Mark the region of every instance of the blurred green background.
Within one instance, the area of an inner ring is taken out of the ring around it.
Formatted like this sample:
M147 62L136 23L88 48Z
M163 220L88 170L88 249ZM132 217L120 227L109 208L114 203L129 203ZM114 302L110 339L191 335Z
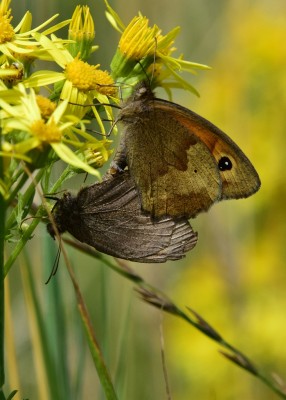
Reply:
M192 225L199 233L199 242L193 251L182 261L159 265L132 264L132 268L181 306L190 306L206 319L229 341L250 357L263 370L270 375L274 372L286 380L286 272L285 265L286 205L285 152L286 67L286 0L178 0L168 3L164 0L147 0L127 2L110 0L110 4L127 24L139 10L166 33L179 24L182 32L176 41L178 53L183 52L186 59L210 65L213 69L188 78L201 94L200 99L183 91L174 92L174 100L209 119L232 137L252 161L261 177L262 187L258 193L246 200L222 202L192 221ZM90 312L97 336L120 398L126 400L167 399L160 352L160 324L163 323L166 363L173 400L221 400L269 400L279 398L256 379L223 358L218 352L218 346L185 323L169 315L165 315L140 301L131 284L99 262L67 247L82 291ZM21 390L15 399L51 399L47 387L56 386L59 399L104 399L81 328L72 287L62 259L58 273L48 285L44 285L56 254L56 246L47 234L43 225L30 242L27 252L11 270L9 281L11 326L7 323L7 387ZM12 0L14 26L28 9L32 12L34 27L57 12L62 20L70 18L76 4L89 5L95 20L96 42L101 47L92 60L107 69L116 48L119 37L105 19L103 1L69 2L35 0L25 1ZM46 379L33 314L30 310L31 298L27 289L28 269L35 282L36 298L44 323L43 328L51 346L46 350L55 364L53 380ZM83 183L81 177L67 182L69 188L78 190Z

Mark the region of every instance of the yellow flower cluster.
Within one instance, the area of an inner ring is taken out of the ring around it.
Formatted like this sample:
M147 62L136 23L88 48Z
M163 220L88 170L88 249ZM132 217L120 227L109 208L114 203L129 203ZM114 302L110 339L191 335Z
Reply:
M102 155L100 163L106 162L111 152L108 150L110 142L103 135L105 131L105 126L96 108L92 106L93 102L108 104L110 96L116 96L116 90L113 80L108 72L100 70L99 65L90 65L84 58L98 48L92 42L95 36L93 21L88 7L77 7L71 20L64 21L51 27L46 27L55 19L56 15L36 28L31 29L32 17L28 11L15 29L11 23L12 19L10 6L10 0L2 0L0 4L0 58L0 77L2 81L0 88L0 112L2 133L0 155L6 158L27 160L33 168L42 167L42 163L37 165L38 156L35 152L41 153L51 150L55 152L57 156L73 167L95 175L97 171L90 165L98 165L99 155ZM56 72L52 70L38 71L31 73L32 67L38 59L47 60L57 64L62 68L62 72ZM99 123L100 136L89 135L86 131L86 125L95 118ZM53 33L69 23L71 37L66 40L57 38ZM89 145L96 154L95 164L91 159L85 160L80 153L85 154ZM35 96L39 91L49 87L48 96ZM112 120L112 110L109 106L104 119ZM86 120L82 119L91 109L92 113Z
M111 102L118 102L118 82L124 82L133 84L149 76L153 85L166 87L179 86L196 91L178 75L180 71L206 67L172 57L174 40L180 29L176 28L164 36L156 24L150 28L148 19L141 15L135 16L126 28L119 17L106 1L107 17L113 26L122 33L116 53L111 62L111 72L100 70L100 64L92 65L88 63L88 58L98 47L93 42L95 35L94 23L87 6L77 6L71 19L49 26L57 16L53 16L36 28L32 28L32 15L28 11L16 27L12 26L12 13L10 7L10 0L0 0L0 108L1 130L0 156L5 157L5 167L8 160L24 160L34 169L43 167L43 159L51 163L59 158L78 171L85 171L92 174L98 174L94 168L101 166L107 161L111 153L109 149L110 143L106 136L106 121L110 121L110 126L115 132ZM38 60L45 60L57 65L57 72L54 67L49 70L33 70ZM69 24L69 37L63 40L55 35L56 31ZM98 131L100 135L88 133L87 126L94 123L98 125L90 131ZM43 157L53 151L54 157ZM170 77L174 78L172 83L167 81Z

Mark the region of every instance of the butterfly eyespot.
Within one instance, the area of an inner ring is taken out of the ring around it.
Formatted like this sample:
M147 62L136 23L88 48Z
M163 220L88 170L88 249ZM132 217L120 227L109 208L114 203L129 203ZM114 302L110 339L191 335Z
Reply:
M197 173L197 169L194 169L194 173Z
M225 156L221 158L218 163L219 170L222 171L231 170L232 168L232 163L230 159L227 157Z

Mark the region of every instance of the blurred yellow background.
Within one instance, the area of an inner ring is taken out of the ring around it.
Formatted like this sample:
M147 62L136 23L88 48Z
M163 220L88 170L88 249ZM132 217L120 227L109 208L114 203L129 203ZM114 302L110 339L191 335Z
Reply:
M212 69L187 78L201 94L200 99L181 91L174 92L173 100L193 110L211 121L233 138L250 159L260 175L262 186L258 193L246 200L222 202L191 222L194 229L199 232L199 243L185 260L161 265L132 264L132 268L182 307L189 306L195 310L216 328L224 338L245 353L267 374L278 373L286 382L286 270L285 266L286 244L286 116L286 4L284 0L178 0L171 2L164 0L150 0L126 2L109 0L126 24L139 10L166 33L179 24L182 32L176 42L178 53L183 52L186 59L210 65ZM219 347L187 324L169 315L164 315L139 300L131 284L95 260L71 250L71 259L111 372L116 375L115 383L121 399L132 400L166 399L165 386L160 355L160 325L163 318L166 364L170 382L171 393L174 400L194 399L199 400L269 400L279 398L259 381L222 357L217 351ZM80 395L68 398L103 399L84 339L77 340L80 327L71 286L63 262L55 278L60 286L65 315L57 315L58 320L66 320L65 330L70 334L67 347L72 379L76 380L78 370L83 371ZM17 280L20 265L11 270L11 293L22 395L34 399L37 391L31 370L27 371L24 365L31 364L32 371L36 369L32 356L31 339L32 331L27 322L28 317L23 304L24 295ZM95 21L97 34L96 42L101 48L93 57L107 69L116 48L118 37L105 20L103 1L95 0L82 3L90 5ZM30 8L34 16L34 26L59 11L61 20L70 17L77 2L68 2L33 0L20 2L11 0L15 22ZM49 287L43 285L49 270L43 271L43 260L53 245L43 227L31 241L30 254L40 297L52 296L53 281ZM69 187L77 190L83 181L72 180ZM44 315L48 332L51 327L49 311ZM44 242L46 247L43 251L35 244Z

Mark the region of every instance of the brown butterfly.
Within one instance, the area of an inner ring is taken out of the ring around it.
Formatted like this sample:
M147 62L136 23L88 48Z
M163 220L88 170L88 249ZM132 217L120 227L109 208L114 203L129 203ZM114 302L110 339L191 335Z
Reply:
M127 166L139 190L143 210L148 212L157 217L168 215L176 217L195 217L199 212L208 210L211 205L218 201L225 199L235 199L247 197L256 192L260 186L260 179L252 164L239 147L222 131L207 120L188 109L174 103L156 98L147 83L143 82L137 86L134 95L129 98L119 113L118 120L124 124L124 130L110 172L116 174L117 170L122 170Z
M187 220L183 218L175 221L169 217L164 217L155 221L149 216L142 213L138 193L128 172L125 172L102 182L83 188L76 196L72 196L70 192L66 192L61 199L57 200L53 210L54 221L60 234L67 231L80 241L88 244L102 252L116 257L139 262L152 263L160 263L181 258L196 245L197 237ZM55 238L55 229L53 223L49 223L47 227L49 233Z

